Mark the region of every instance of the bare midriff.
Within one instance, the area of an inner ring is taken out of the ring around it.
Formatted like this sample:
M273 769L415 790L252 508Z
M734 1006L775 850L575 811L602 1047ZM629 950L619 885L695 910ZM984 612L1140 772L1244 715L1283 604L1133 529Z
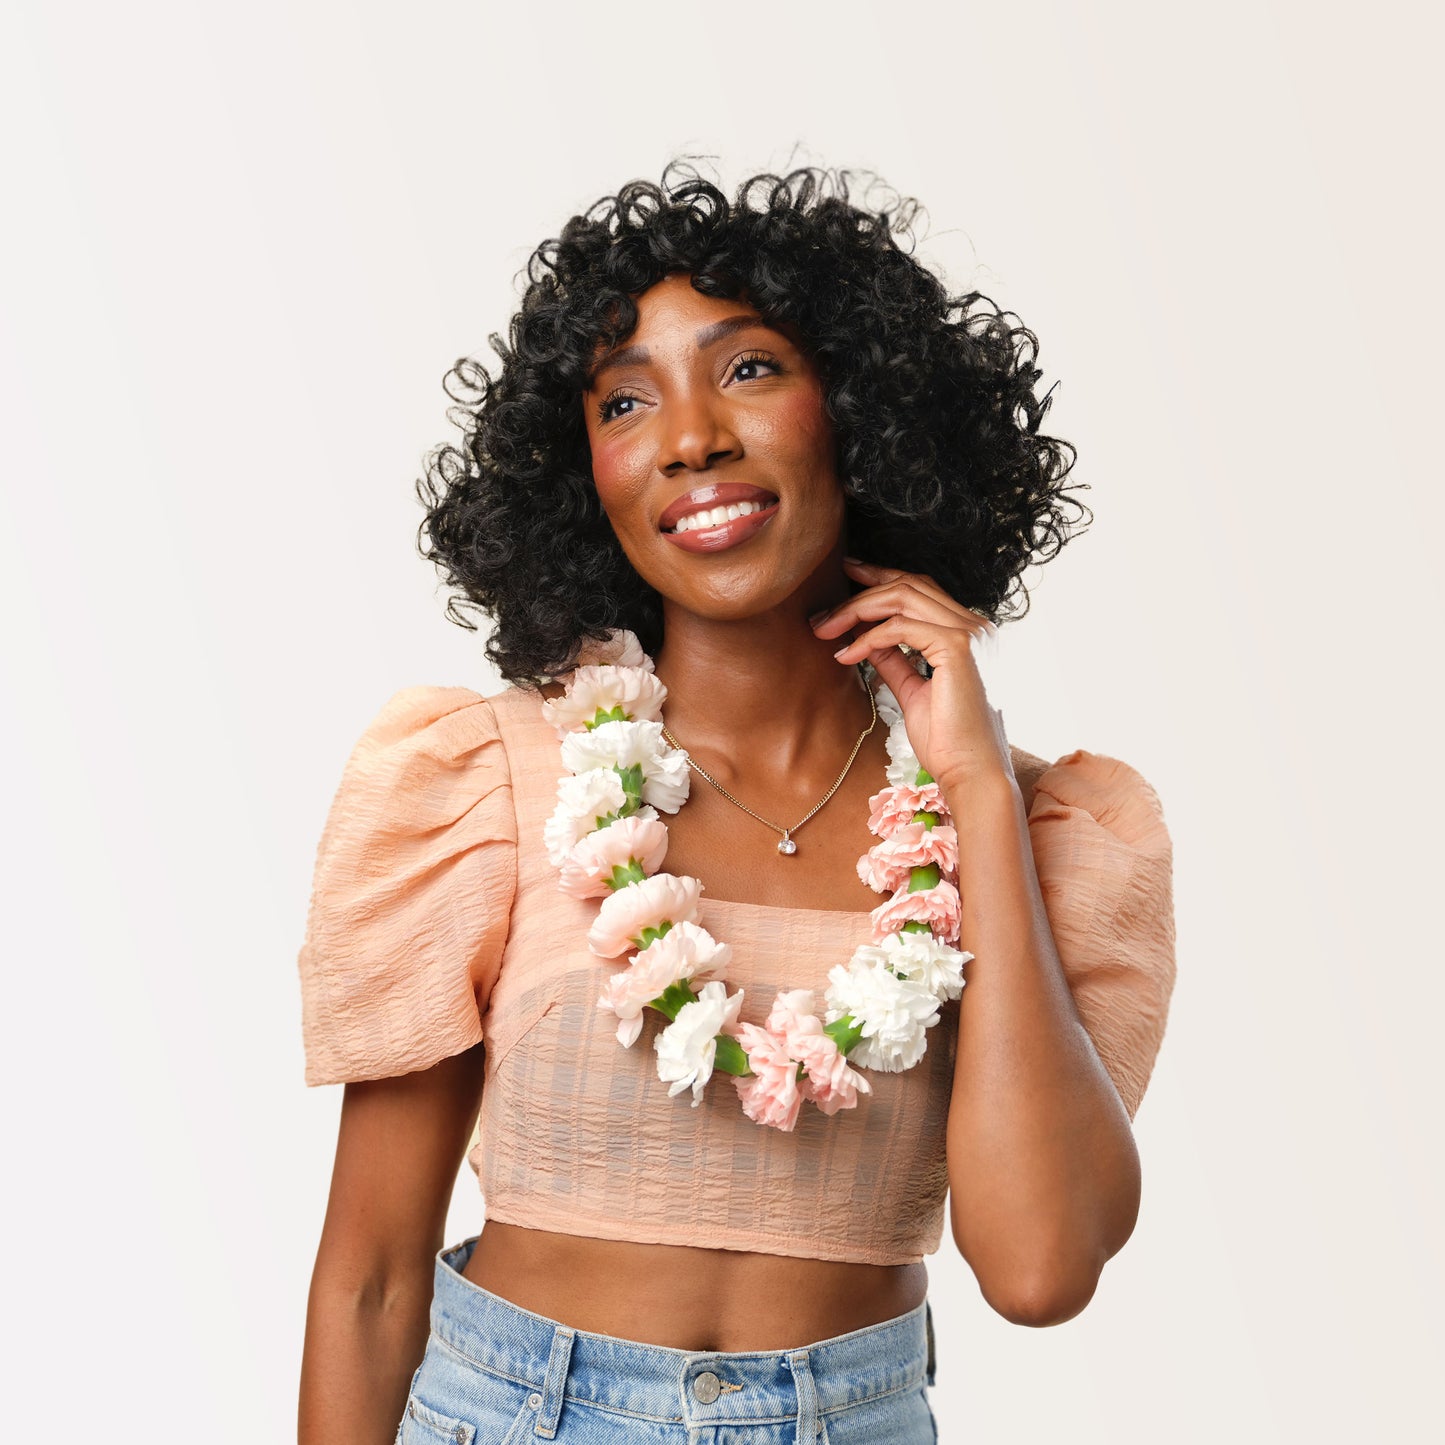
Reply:
M738 1352L796 1348L891 1319L917 1307L925 1298L928 1283L925 1264L871 1265L697 1247L631 1243L574 1236L491 1221L486 1224L463 1274L468 1280L517 1306L582 1331L690 1351Z

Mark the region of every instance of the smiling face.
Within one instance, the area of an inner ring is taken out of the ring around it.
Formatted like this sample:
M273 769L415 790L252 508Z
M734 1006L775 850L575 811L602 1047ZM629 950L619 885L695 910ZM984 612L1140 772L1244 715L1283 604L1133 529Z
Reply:
M635 332L597 364L583 396L594 483L619 543L637 572L669 602L710 619L740 619L782 606L797 597L799 607L811 607L821 572L837 573L844 509L823 382L806 354L792 338L768 325L746 301L700 295L685 274L667 276L637 298L639 318Z

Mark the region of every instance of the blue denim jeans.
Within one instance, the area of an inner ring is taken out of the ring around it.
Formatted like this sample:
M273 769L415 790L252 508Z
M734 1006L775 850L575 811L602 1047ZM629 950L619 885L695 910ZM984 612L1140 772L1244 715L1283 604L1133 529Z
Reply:
M933 1384L931 1312L926 1301L903 1316L796 1349L759 1352L687 1352L578 1330L520 1308L467 1280L461 1274L478 1240L474 1237L437 1254L430 1334L396 1436L399 1445L534 1445L538 1439L573 1445L930 1445L939 1438L926 1389Z

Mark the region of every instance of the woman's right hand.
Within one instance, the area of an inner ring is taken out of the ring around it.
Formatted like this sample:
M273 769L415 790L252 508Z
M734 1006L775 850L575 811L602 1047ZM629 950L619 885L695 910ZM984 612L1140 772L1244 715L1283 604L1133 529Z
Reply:
M298 1410L298 1445L393 1445L413 1374L422 1357L428 1336L436 1251L441 1250L450 1198L478 1115L483 1081L483 1045L411 1075L346 1085L329 1199L309 1293Z

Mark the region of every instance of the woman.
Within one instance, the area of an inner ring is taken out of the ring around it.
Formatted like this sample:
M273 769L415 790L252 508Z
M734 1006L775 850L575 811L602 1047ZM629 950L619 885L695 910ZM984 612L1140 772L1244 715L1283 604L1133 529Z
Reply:
M1161 1041L1174 972L1170 842L1154 790L1126 763L1080 749L1049 763L1008 743L977 666L1026 568L1064 545L1068 445L1041 435L1033 336L976 295L955 299L896 242L910 211L853 205L844 176L807 171L746 182L735 198L670 169L659 186L634 182L539 247L497 376L459 362L467 443L431 458L424 549L470 605L495 621L487 652L512 687L488 699L465 687L409 687L384 706L353 752L323 834L302 957L308 1083L346 1082L332 1189L311 1289L301 1393L302 1441L687 1440L715 1425L729 1441L916 1441L937 1438L927 1394L936 1368L923 1258L940 1245L946 1189L952 1235L992 1308L1019 1324L1050 1325L1078 1314L1136 1221L1141 1174L1130 1127ZM480 1107L480 1140L469 1156L486 1196L481 1236L442 1250L449 1194Z

